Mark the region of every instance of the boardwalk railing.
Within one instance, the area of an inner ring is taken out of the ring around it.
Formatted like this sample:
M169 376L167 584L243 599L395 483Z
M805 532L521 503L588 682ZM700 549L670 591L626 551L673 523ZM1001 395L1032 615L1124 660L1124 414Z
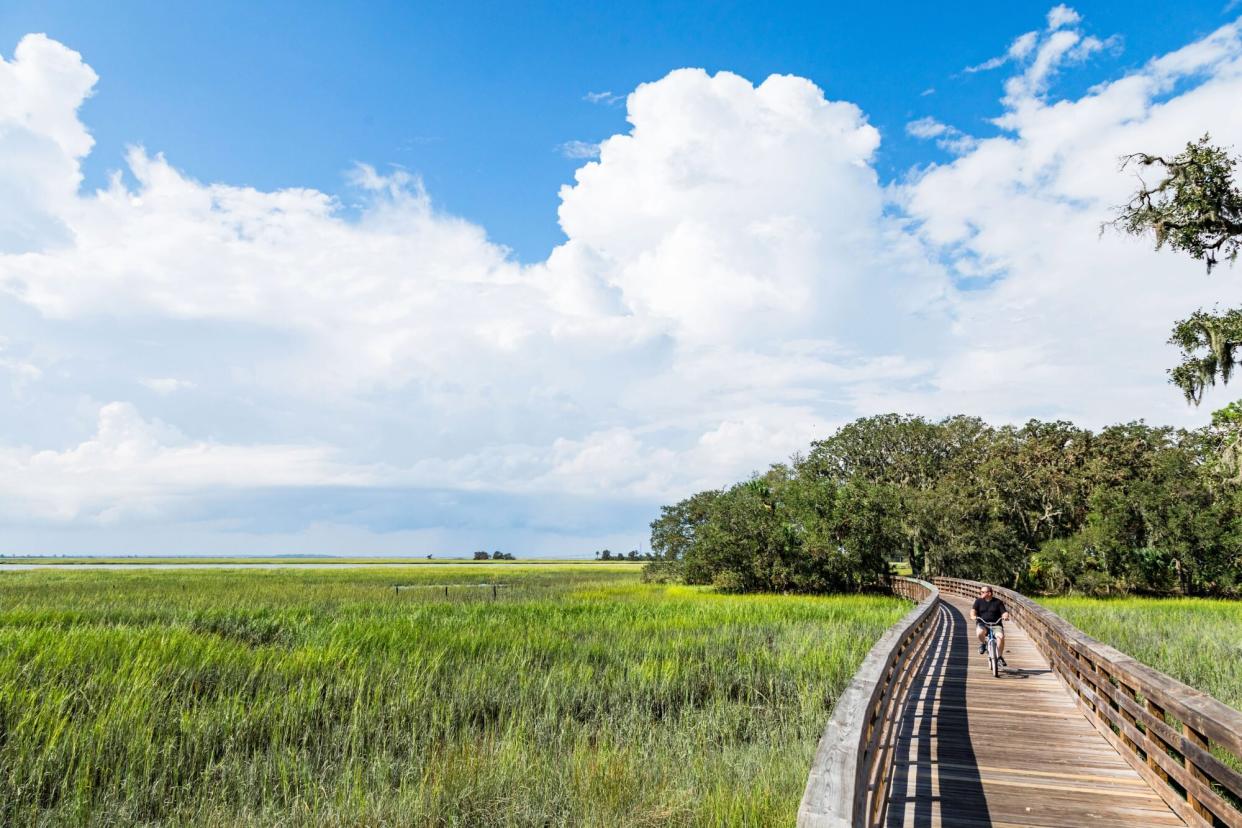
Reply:
M857 828L883 824L896 732L912 678L933 638L938 622L939 591L930 583L908 578L895 578L893 591L920 603L878 640L837 702L820 741L798 814L798 828Z
M1242 736L1242 713L1084 634L1062 618L1019 593L1000 587L993 587L997 596L1004 600L1012 616L1036 644L1073 695L1085 716L1188 825L1242 828ZM942 594L976 598L980 582L938 577L932 581Z

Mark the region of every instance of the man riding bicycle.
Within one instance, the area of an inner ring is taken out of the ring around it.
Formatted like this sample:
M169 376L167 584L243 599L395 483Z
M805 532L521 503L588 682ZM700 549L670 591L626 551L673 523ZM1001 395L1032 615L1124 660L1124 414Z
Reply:
M1008 666L1003 657L1005 645L1003 622L1009 620L1010 616L1003 601L995 597L991 586L983 585L980 590L980 597L975 600L970 612L971 618L975 621L980 655L987 652L987 637L990 624L997 641L998 660L1001 666Z

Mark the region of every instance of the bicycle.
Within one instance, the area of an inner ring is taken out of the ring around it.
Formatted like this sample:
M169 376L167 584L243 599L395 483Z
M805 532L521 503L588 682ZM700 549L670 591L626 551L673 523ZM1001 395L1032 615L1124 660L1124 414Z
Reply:
M1001 655L1000 657L998 640L995 635L995 628L1001 626L1002 622L999 621L990 623L978 618L978 622L987 627L986 647L989 664L989 669L994 677L999 677Z

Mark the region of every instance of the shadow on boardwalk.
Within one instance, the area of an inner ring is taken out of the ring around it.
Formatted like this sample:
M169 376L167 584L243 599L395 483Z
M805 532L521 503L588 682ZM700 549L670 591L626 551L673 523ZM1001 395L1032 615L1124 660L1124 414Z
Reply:
M940 632L926 661L913 683L898 735L898 761L895 765L887 824L891 826L931 826L941 824L990 824L990 816L972 738L987 737L983 734L971 734L968 717L939 718L937 709L964 710L966 706L967 673L974 646L970 624L960 610L948 603L942 603Z
M1049 828L1080 828L1085 824L1106 828L1185 825L1178 816L1095 729L1020 624L1007 625L1007 656L1014 665L992 676L974 638L973 623L966 618L971 599L950 595L939 605L939 625L929 649L911 677L913 686L901 714L883 825L949 828L986 828L995 824Z

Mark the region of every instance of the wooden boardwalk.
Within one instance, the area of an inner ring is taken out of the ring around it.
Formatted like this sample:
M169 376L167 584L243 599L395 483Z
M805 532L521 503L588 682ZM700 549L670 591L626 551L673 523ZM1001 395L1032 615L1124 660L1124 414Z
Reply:
M1119 828L1184 825L1183 821L1094 728L1028 635L1014 623L1006 623L1008 667L998 679L989 673L986 657L979 655L967 599L944 594L938 631L918 668L900 716L886 821L887 826L936 826L972 828L987 826L1115 826Z

